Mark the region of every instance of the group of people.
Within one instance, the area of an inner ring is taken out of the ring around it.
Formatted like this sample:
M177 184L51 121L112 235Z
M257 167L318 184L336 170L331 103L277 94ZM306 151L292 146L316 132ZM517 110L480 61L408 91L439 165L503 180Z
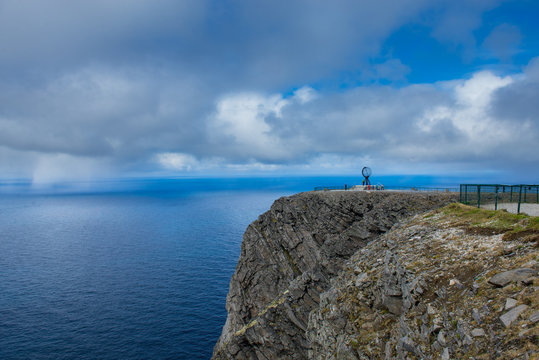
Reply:
M372 185L369 183L365 184L366 182L367 181L363 180L362 183L364 190L384 190L384 185L382 184Z

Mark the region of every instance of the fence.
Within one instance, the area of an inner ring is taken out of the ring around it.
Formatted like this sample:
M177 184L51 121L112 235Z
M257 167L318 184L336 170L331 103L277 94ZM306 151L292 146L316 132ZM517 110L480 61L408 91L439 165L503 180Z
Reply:
M457 192L459 188L453 187L412 187L392 186L387 186L386 189L390 190L411 191L416 191L435 192Z
M345 184L344 186L319 186L314 188L315 191L336 190L355 190L359 188L366 190L384 190L383 186L379 185L349 185Z
M524 184L514 185L492 184L460 184L460 202L464 204L495 209L502 208L510 210L516 206L516 213L521 213L521 207L525 204L539 204L539 185L530 185Z
M359 188L363 190L389 190L408 191L446 192L457 192L459 188L447 187L414 187L392 186L370 185L370 189L369 189L367 185L346 185L342 186L319 186L314 188L315 191L332 190L355 190Z

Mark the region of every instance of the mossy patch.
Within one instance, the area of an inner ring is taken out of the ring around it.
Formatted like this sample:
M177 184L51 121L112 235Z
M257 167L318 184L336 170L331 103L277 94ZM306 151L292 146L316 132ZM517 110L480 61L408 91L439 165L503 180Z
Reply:
M446 215L445 220L449 220L452 226L459 226L465 229L468 233L476 235L489 235L504 234L503 240L508 240L525 239L523 240L539 243L539 217L534 217L524 214L513 214L503 210L490 210L482 209L458 203L453 203L435 211Z

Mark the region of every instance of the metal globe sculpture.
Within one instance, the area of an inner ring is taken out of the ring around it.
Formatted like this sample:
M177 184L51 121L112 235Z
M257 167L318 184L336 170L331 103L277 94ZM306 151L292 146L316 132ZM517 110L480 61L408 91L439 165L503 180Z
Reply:
M372 172L372 170L368 167L363 167L362 172L363 177L364 175L365 181L365 185L370 185L370 182L369 177L371 176Z

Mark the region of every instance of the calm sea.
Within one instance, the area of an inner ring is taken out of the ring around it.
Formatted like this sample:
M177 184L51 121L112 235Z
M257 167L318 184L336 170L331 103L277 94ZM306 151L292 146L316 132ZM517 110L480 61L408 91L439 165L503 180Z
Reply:
M0 359L209 359L226 317L225 303L230 278L235 268L245 228L281 196L308 190L318 185L340 185L354 182L354 178L336 178L194 179L134 180L68 183L41 187L22 182L0 183Z

